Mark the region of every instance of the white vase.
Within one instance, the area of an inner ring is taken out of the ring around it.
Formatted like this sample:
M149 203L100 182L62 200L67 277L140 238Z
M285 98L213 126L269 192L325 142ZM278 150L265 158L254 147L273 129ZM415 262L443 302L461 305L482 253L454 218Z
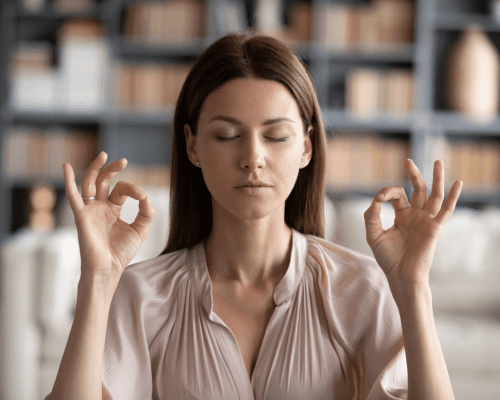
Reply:
M495 47L481 28L474 24L468 26L459 39L452 47L449 56L447 68L447 100L449 108L480 122L487 122L497 116L499 103L499 55Z

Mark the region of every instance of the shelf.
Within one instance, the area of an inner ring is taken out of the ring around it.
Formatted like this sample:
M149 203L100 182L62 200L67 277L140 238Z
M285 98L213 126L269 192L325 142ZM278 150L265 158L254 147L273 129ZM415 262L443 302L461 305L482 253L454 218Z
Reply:
M439 131L453 131L453 133L468 135L473 134L500 136L500 117L498 116L490 122L477 122L464 115L451 111L435 111L432 117L432 122L433 130L438 133L442 133Z
M112 123L121 125L125 124L147 126L169 126L173 123L174 106L161 110L142 112L138 110L118 110L108 109L98 113L91 112L87 113L81 113L70 111L24 111L4 109L4 121L11 122L41 124L99 124ZM370 130L394 132L406 132L412 130L414 126L415 114L411 113L394 116L387 114L381 114L370 117L361 117L344 110L323 107L322 111L325 130L332 130L340 129L349 130ZM476 122L465 116L451 111L437 111L431 117L432 128L435 133L450 132L466 135L474 134L483 135L500 136L500 116L487 123Z
M170 126L173 122L174 110L173 106L160 111L143 112L135 110L120 110L112 112L107 116L107 120L121 125L125 124L132 125L155 126Z
M361 48L342 51L336 51L323 46L320 43L312 42L300 42L292 43L290 46L300 57L312 60L337 61L353 62L374 63L413 63L415 58L414 51L414 46L411 44L399 44L388 46L382 46L372 49L365 49Z
M45 124L97 124L105 122L108 117L106 113L87 112L77 113L79 112L61 110L57 111L46 110L13 110L9 108L5 108L3 112L3 121L8 124L15 122L22 123Z
M473 23L479 25L485 32L500 32L500 22L496 22L494 15L482 14L471 14L452 12L443 13L442 12L436 15L435 24L435 29L439 30L462 31L466 29L468 25Z
M340 110L323 108L322 110L323 118L326 130L344 129L390 131L409 131L412 127L412 114L403 114L397 117L383 114L368 118L362 118L344 110Z
M364 187L355 187L350 186L344 187L336 187L331 185L327 185L326 190L326 194L335 199L347 197L367 197L374 198L382 188L390 186L403 186L407 196L410 201L413 190L411 184L410 180L403 182L390 182L386 184L382 183L375 185ZM500 204L500 185L491 185L486 188L481 189L477 189L462 190L457 203L462 204L480 203L483 204ZM445 200L447 197L452 185L452 183L445 183Z
M14 17L18 19L30 20L34 19L57 20L64 20L68 18L78 17L91 18L95 18L106 19L106 13L103 12L103 7L97 4L87 11L77 12L59 12L52 9L46 5L41 10L37 11L31 11L26 9L19 4L16 11L16 9L12 10L13 14L8 16Z
M469 203L494 204L500 204L500 185L496 185L488 190L462 190L462 191L458 200L459 204ZM445 191L448 193L448 190Z
M27 111L5 109L3 119L9 123L16 122L21 123L44 124L104 124L109 123L154 126L167 126L172 123L174 110L173 107L168 107L163 110L148 112L141 112L137 110L116 110L109 108L99 113L94 112L82 113L71 111Z
M408 194L408 191L411 186L411 180L396 182L381 182L377 184L369 184L365 186L355 185L338 186L332 185L326 185L326 194L330 197L334 199L338 199L354 197L368 197L373 199L380 191L382 188L391 186L403 186Z
M64 178L62 175L58 177L58 176L43 174L37 174L32 176L18 176L14 177L10 176L1 176L0 179L1 186L10 188L15 186L20 187L30 187L37 183L43 182L51 185L57 189L65 188ZM84 171L75 171L75 179L77 183L82 180L84 175ZM62 171L62 164L61 166L61 173Z
M157 45L145 42L130 37L128 38L114 37L112 40L118 50L118 55L124 57L132 57L141 58L145 57L149 58L156 57L196 57L204 51L208 47L208 42L212 39L206 38L202 38L185 42L174 43L166 44L162 43Z

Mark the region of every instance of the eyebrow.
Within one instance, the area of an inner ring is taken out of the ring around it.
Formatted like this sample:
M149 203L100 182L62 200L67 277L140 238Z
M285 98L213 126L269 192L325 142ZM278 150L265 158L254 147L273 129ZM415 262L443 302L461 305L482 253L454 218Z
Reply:
M242 125L241 121L237 120L237 119L225 116L215 116L208 122L211 122L215 120L219 120L226 121L232 123L236 125ZM263 123L263 125L270 125L276 123L285 121L294 123L296 122L291 119L283 117L277 118L268 120Z

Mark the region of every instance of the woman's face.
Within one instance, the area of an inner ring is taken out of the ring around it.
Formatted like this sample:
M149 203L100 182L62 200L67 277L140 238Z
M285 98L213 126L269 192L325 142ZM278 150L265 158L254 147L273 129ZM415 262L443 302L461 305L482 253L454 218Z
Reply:
M285 201L293 189L300 169L307 166L312 156L312 146L310 136L304 134L304 129L298 106L293 96L283 84L275 81L256 78L236 78L215 89L205 100L200 111L197 136L193 136L189 126L185 125L185 131L188 155L194 165L199 161L205 183L212 197L214 207L221 207L238 218L249 219L262 218L274 212L284 212ZM257 181L267 186L258 188L248 186Z

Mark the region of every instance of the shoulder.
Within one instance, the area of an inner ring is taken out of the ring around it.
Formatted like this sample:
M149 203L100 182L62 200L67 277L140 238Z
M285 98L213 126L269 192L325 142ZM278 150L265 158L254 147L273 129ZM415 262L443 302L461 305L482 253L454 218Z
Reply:
M158 296L167 294L166 288L172 285L184 276L187 276L186 261L186 257L188 249L183 249L171 253L163 254L153 258L132 264L126 267L119 281L116 293L126 293L129 297L132 293L141 296L141 298Z
M305 235L308 242L308 247L307 262L313 267L320 270L328 277L332 284L341 285L355 286L379 288L383 285L388 284L384 273L374 258L330 241L313 235Z
M328 320L333 333L351 355L364 336L377 329L384 331L387 335L400 334L399 314L386 277L383 271L374 258L337 244L312 235L306 235L308 242L307 267L318 272L318 286L323 298Z

